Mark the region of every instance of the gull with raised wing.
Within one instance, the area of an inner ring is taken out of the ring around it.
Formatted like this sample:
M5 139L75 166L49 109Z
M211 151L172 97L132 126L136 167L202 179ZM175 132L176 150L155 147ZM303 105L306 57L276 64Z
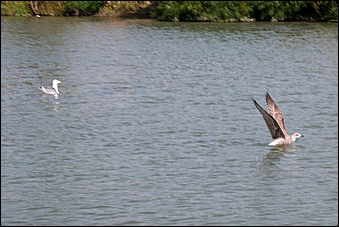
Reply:
M267 92L266 92L265 96L266 100L266 104L268 109L268 112L265 110L252 98L254 104L261 114L262 115L267 126L273 139L273 141L268 144L269 146L284 145L288 145L295 141L298 137L299 138L303 137L303 135L299 133L293 133L292 135L288 135L285 128L284 122L284 118L281 112L273 100Z
M58 97L59 93L58 86L59 83L63 83L62 82L56 79L55 78L52 82L52 87L45 87L41 86L38 88L47 94L51 94L55 96L56 97Z

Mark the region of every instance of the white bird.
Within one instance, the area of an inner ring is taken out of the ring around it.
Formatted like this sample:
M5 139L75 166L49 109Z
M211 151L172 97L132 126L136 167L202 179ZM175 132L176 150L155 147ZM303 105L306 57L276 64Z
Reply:
M266 100L266 104L269 112L265 111L252 97L254 104L259 111L262 115L267 126L273 139L273 141L268 144L269 146L284 145L288 145L295 141L296 141L297 138L305 137L301 134L299 133L293 133L292 135L288 135L285 128L284 122L284 118L281 112L273 100L267 92L266 92L265 96Z
M47 94L51 94L55 96L56 97L57 97L59 93L58 86L59 83L63 83L62 82L56 79L55 78L52 82L52 87L45 87L41 86L38 88Z

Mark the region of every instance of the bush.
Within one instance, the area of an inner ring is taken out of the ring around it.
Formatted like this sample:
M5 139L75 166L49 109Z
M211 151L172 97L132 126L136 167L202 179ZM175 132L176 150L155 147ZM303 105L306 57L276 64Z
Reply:
M1 1L1 16L29 16L31 15L31 11L27 1Z
M65 1L40 1L38 7L38 14L42 15L51 16L61 16L63 15L64 7L67 2Z
M98 13L99 11L103 6L105 2L103 1L67 1L67 2L64 7L64 15L73 15L77 16L84 15L82 16L91 15Z
M332 19L337 20L338 18L338 1L159 1L155 10L152 14L152 16L160 20L165 20L169 21L177 19L183 21L200 21L204 17L214 18L210 21L221 21L233 18L238 20L244 17L254 18L259 21L271 21L272 19L285 20L311 20L324 21Z

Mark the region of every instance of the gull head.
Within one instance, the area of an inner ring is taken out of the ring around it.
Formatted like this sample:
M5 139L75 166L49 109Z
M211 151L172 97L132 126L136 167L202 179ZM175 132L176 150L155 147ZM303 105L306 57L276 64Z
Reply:
M56 79L54 79L52 83L54 84L52 85L58 85L56 84L62 83L62 82Z
M298 133L293 133L291 136L293 141L294 141L299 138L304 137L302 134Z

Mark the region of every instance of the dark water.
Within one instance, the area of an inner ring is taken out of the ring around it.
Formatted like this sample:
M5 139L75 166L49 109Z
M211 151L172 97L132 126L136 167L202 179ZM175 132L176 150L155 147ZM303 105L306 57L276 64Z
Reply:
M330 23L169 23L146 20L113 20L109 18L42 18L1 18L1 225L338 225L338 25ZM252 103L252 97L265 107L264 95L267 90L284 114L287 133L299 132L306 136L283 150L273 149L267 145L272 140L261 116ZM59 99L41 92L39 86L49 86L54 78L61 80Z

